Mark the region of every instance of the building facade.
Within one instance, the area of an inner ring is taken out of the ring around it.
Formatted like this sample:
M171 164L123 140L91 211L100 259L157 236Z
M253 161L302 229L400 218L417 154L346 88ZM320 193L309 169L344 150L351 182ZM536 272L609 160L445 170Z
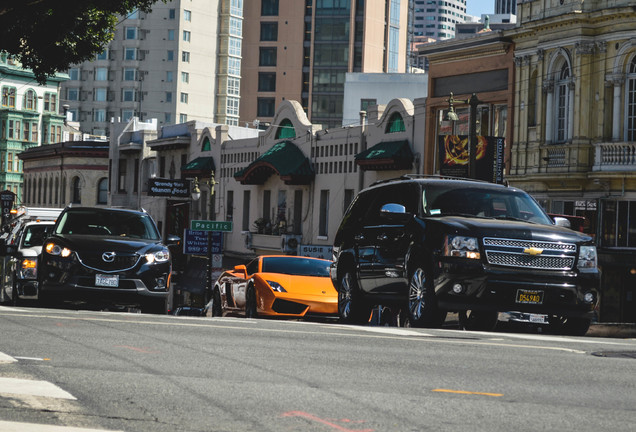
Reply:
M312 122L326 127L339 126L342 122L345 75L349 72L404 72L406 68L408 0L379 0L330 2L323 1L265 0L245 3L245 27L243 35L243 51L240 123L271 123L278 108L284 100L298 100Z
M40 145L60 142L69 138L65 126L65 117L61 114L60 93L60 84L69 78L62 73L49 78L45 85L38 85L32 72L23 69L19 63L12 58L3 53L0 58L0 190L10 190L20 198L23 194L23 164L17 155L25 150Z
M456 24L465 22L467 19L466 6L467 0L413 0L413 37L426 37L440 40L453 39L456 35Z
M636 16L631 3L624 1L613 2L611 8L604 2L584 3L566 0L559 3L520 3L517 12L520 26L506 32L515 44L516 82L513 144L508 178L510 182L530 192L551 212L583 216L589 221L586 230L596 237L603 273L603 298L601 309L603 320L636 322L636 238L634 234L636 225L636 72L636 28L633 24Z
M242 0L173 0L167 3L156 2L151 13L133 12L121 20L107 49L94 60L69 68L70 80L63 85L62 102L69 105L73 120L78 121L83 132L98 135L108 135L110 119L120 119L125 122L136 116L141 120L156 118L160 124L182 123L189 120L216 121L232 124L238 123L238 102L240 86L242 14Z

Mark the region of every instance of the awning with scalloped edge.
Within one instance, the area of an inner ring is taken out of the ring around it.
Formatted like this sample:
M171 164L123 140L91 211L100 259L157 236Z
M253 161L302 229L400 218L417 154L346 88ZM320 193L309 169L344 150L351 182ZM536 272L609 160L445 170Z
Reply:
M368 149L363 151L355 156L355 162L363 170L373 170L375 171L408 169L412 168L414 157L413 153L407 140L402 140L398 141L382 142Z
M203 157L198 157L181 167L181 173L183 178L190 178L195 177L202 178L206 178L210 177L211 172L215 171L215 165L213 157L209 157L201 156Z
M251 163L248 167L235 173L234 178L242 184L256 185L264 183L272 174L278 174L285 184L292 185L305 185L310 183L315 176L309 160L304 154L296 145L289 141L283 141L276 144Z

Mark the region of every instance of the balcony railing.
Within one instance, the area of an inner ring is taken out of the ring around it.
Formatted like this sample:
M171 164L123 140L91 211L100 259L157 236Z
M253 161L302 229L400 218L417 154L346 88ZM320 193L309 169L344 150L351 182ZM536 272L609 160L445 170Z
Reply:
M595 149L595 156L592 171L631 171L636 170L636 143L632 142L613 142L611 143L599 143L594 145Z

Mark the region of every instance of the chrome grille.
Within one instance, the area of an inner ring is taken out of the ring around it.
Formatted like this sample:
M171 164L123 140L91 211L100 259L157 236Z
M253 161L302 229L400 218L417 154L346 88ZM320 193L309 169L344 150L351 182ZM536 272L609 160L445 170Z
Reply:
M140 256L137 254L116 254L112 262L105 262L102 258L102 252L95 252L97 253L83 254L78 258L81 264L92 269L107 272L125 271L134 267L139 260Z
M523 254L509 253L503 253L488 251L486 253L489 264L527 268L561 270L568 270L572 268L574 264L574 256L535 256Z
M569 243L541 242L521 240L490 238L484 238L484 246L497 246L521 248L531 248L531 247L543 249L576 252L576 245Z
M571 243L536 241L512 239L484 238L483 242L487 260L489 264L494 265L513 267L549 270L569 270L573 268L576 260L576 244ZM532 249L541 253L530 253L526 251Z

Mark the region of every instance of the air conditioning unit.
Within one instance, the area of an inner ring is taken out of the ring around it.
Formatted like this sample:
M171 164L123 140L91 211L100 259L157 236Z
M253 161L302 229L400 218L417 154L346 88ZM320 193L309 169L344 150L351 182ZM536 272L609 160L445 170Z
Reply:
M293 254L297 253L299 244L301 243L302 237L301 235L284 234L281 238L281 249L283 253Z

